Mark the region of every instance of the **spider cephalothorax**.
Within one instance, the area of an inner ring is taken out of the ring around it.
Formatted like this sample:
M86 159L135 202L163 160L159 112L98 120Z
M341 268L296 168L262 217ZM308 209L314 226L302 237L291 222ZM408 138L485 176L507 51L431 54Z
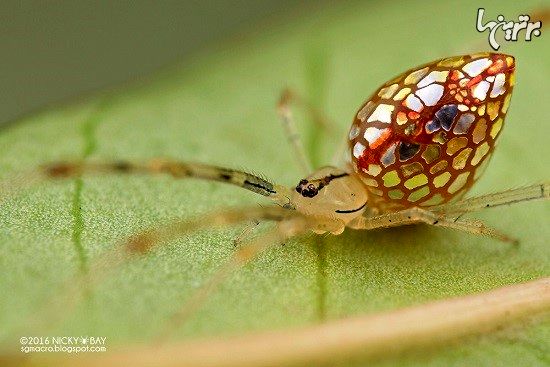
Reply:
M295 189L291 199L296 209L300 212L307 215L321 215L341 220L346 223L358 216L360 216L365 209L367 204L367 193L361 181L354 175L334 167L323 167L306 178L301 180Z

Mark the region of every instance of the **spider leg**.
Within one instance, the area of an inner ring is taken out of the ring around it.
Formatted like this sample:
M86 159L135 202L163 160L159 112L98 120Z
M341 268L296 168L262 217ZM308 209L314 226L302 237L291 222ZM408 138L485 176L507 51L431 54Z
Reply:
M281 221L273 228L253 239L242 244L232 255L226 262L222 264L214 274L195 292L192 295L182 308L175 313L158 336L159 341L163 341L175 330L180 326L202 306L206 302L208 298L232 272L243 267L254 259L261 253L275 245L285 241L292 237L302 234L312 228L313 223L306 217L293 217Z
M281 117L284 129L291 146L293 146L298 157L300 157L299 151L304 151L300 137L297 133L289 106L293 103L309 112L312 117L313 122L320 128L326 131L327 135L337 135L340 133L336 128L337 125L321 111L293 90L286 88L281 94L278 106L278 110ZM346 139L341 140L331 160L331 164L337 166L342 166L348 144L347 136ZM299 162L300 166L304 167L303 161L308 159L299 158ZM305 170L308 174L311 170ZM294 147L298 144L298 148Z
M243 241L243 240L247 237L259 226L260 222L259 220L255 219L254 219L244 227L240 234L234 238L233 243L235 247L239 246Z
M334 126L325 115L314 106L295 92L288 88L282 91L277 107L277 110L281 120L287 139L293 150L298 164L305 174L309 174L312 170L310 159L308 158L301 138L297 130L290 106L292 103L308 111L312 118L314 123L320 128L331 134L334 130Z
M161 244L178 238L186 234L194 232L204 228L225 227L247 221L257 221L264 220L284 223L290 222L291 218L293 223L303 222L307 224L307 228L319 232L323 232L340 233L344 226L343 222L337 219L313 216L306 216L295 211L282 208L278 206L261 207L255 206L253 207L233 209L217 212L213 212L196 218L185 220L177 220L164 225L150 228L130 237L120 246L114 249L118 252L122 253L124 257L147 253L155 247ZM288 233L292 234L292 229L288 229L286 225L280 224L280 227L284 228L284 233ZM111 253L106 256L111 258Z
M322 111L318 109L315 105L311 103L301 96L295 91L289 88L285 88L281 93L279 103L279 107L282 106L289 108L289 105L293 103L302 108L306 110L312 117L314 123L318 125L318 127L323 129L329 133L334 133L335 127L335 123Z
M416 207L412 208L390 213L373 216L366 216L358 217L347 225L353 229L365 230L394 227L413 224L424 223L430 225L449 228L462 231L473 234L487 236L505 242L517 243L517 240L509 237L492 228L486 226L483 222L479 221L456 220L452 218L445 217L444 215Z
M331 165L338 166L336 167L341 167L346 165L350 163L350 157L347 150L349 142L348 136L346 135L345 139L342 139L336 149L331 159Z
M191 233L204 228L225 227L247 221L254 221L265 220L279 222L292 218L305 218L304 216L295 211L289 210L276 206L261 207L255 206L254 207L242 208L209 213L189 220L177 220L161 226L153 227L142 232L132 236L126 240L122 247L129 255L145 253L160 244L180 237L186 234Z
M281 96L277 108L287 140L293 151L295 158L303 173L308 175L312 170L311 161L307 155L301 138L297 130L293 116L289 104L289 100L288 96L291 94L285 94L286 90Z
M465 232L472 234L486 236L500 241L514 244L518 244L519 240L515 238L509 236L491 227L489 227L479 220L457 220L443 219L441 226Z
M477 211L482 209L533 200L550 199L550 182L546 182L539 184L535 184L528 186L480 196L464 199L456 202L430 207L430 211L437 213L443 214L450 217L458 217L466 213Z
M118 245L102 254L91 263L86 274L79 274L69 279L59 292L44 304L43 308L34 314L25 327L31 327L45 332L64 319L83 297L83 283L87 292L89 292L114 273L123 265L137 256L144 254L163 243L172 240L201 229L216 227L225 227L247 221L262 220L280 222L277 232L272 236L292 236L310 228L335 232L343 227L343 223L336 220L305 216L293 210L289 210L276 206L262 207L255 206L247 208L233 209L215 212L187 220L179 220L163 225L151 228L128 238ZM242 246L238 250L239 258L245 258L250 250ZM259 239L254 241L254 245L251 249L260 248L263 242Z
M337 219L303 215L294 211L284 209L276 206L270 207L255 207L244 209L236 209L218 213L213 213L194 220L177 221L167 225L145 231L130 238L123 247L128 254L138 254L147 252L159 244L179 237L202 228L209 228L213 226L226 226L249 220L269 220L278 222L274 229L254 239L238 248L234 254L207 283L196 292L182 310L178 312L170 322L170 330L180 324L202 305L209 295L227 276L233 270L243 266L254 258L261 252L273 245L280 243L291 237L301 234L309 230L337 233L341 232L344 227L343 222Z
M290 114L289 105L293 102L298 106L308 111L311 116L313 121L317 126L325 131L328 135L332 136L339 135L339 132L334 121L333 121L322 111L317 108L293 90L286 88L281 94L279 105L279 112L283 120L283 124L289 140L290 142L292 136L286 125L287 121L284 121L285 117L283 114ZM341 166L344 161L346 151L348 144L347 135L346 138L341 140L330 162L335 166ZM290 121L292 131L296 131L292 121Z
M82 174L104 174L108 173L131 174L167 174L177 178L194 178L231 184L267 197L285 208L293 208L290 200L291 194L290 189L273 183L263 178L244 171L231 169L199 163L161 159L156 159L143 163L135 163L127 161L107 162L65 162L44 164L41 168L44 178L59 178L76 177Z

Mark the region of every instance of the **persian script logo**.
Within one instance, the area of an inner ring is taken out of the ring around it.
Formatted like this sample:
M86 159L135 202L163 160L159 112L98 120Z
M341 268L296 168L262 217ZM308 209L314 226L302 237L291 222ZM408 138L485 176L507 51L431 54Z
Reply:
M497 15L497 21L489 21L483 25L483 20L485 9L483 8L479 8L477 13L476 30L481 33L487 30L489 30L488 40L491 47L495 50L499 50L500 45L496 40L496 34L500 27L504 33L504 39L507 41L517 41L521 35L523 29L525 34L525 41L531 41L533 36L539 37L541 34L542 21L531 22L529 15L518 15L518 21L506 21L503 15Z

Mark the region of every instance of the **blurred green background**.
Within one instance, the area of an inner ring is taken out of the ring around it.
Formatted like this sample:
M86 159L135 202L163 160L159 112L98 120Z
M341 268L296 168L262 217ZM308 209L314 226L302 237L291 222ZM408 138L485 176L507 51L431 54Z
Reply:
M275 21L282 16L286 17L296 12L300 13L322 6L324 1L261 0L193 1L107 1L103 0L87 1L10 1L0 4L0 104L0 125L40 107L90 91L130 80L176 62L183 62L193 53L210 43L252 32L257 24Z

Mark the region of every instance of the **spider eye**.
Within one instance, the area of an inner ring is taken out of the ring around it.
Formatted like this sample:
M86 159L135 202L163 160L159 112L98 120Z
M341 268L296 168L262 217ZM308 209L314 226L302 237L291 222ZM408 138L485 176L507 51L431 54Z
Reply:
M302 196L311 198L317 195L318 194L318 190L314 185L310 184L301 192Z
M307 197L311 198L317 195L319 190L316 186L305 179L301 179L299 183L295 188L296 192L300 193L303 197Z

